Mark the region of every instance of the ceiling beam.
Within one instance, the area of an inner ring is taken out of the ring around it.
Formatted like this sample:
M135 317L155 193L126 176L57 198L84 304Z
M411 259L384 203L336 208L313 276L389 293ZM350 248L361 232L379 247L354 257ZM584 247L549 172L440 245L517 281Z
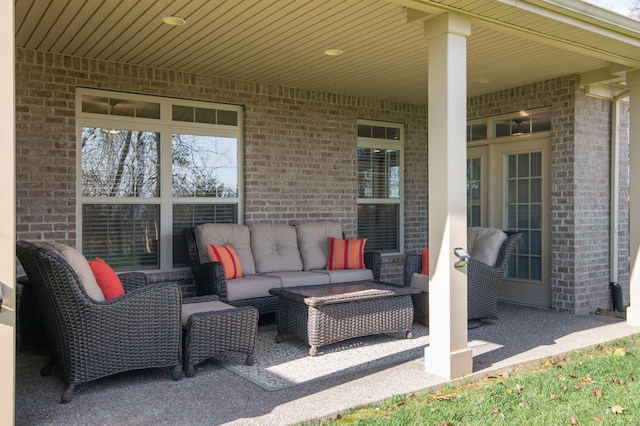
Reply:
M592 71L580 74L579 79L581 88L594 84L608 84L617 83L625 81L626 77L626 71L632 69L628 67L624 70L617 71L610 68L606 68Z

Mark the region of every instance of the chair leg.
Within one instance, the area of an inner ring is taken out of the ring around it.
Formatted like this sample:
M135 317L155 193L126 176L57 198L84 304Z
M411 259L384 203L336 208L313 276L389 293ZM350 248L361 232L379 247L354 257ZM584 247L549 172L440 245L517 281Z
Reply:
M255 360L254 354L252 353L247 356L245 363L247 366L251 366L254 364Z
M190 378L195 376L195 367L192 365L188 365L186 369L186 376Z
M41 370L41 376L46 377L50 376L52 373L54 362L53 357L51 357L51 358L48 362Z
M172 379L175 381L181 380L183 376L182 367L182 366L180 363L173 368L172 375Z
M69 385L65 391L61 396L61 403L63 404L68 403L72 400L73 396L73 393L75 386L74 384L69 384Z

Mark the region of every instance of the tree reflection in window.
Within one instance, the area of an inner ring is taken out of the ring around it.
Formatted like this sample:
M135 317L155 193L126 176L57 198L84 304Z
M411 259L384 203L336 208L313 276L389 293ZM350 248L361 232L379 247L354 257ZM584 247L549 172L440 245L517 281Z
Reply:
M174 197L200 197L233 198L238 197L237 142L236 138L226 138L222 137L174 134L172 138L172 191Z
M116 130L93 127L83 127L82 132L82 196L87 197L159 197L160 190L158 177L159 173L159 133L134 130Z

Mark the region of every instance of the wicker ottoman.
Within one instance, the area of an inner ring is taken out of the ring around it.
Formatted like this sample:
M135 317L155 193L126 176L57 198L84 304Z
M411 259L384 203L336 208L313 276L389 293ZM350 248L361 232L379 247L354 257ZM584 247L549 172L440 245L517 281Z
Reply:
M193 377L195 373L195 365L217 354L228 352L238 352L247 354L246 365L252 365L254 361L254 353L259 314L257 309L251 306L235 307L216 300L200 301L204 298L195 298L195 301L184 300L182 307L182 324L184 332L184 362L187 377ZM218 297L209 295L209 299Z

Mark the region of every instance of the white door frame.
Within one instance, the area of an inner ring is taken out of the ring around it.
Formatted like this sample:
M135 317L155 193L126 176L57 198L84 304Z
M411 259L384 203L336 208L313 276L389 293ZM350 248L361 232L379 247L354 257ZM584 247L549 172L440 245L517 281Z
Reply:
M467 150L467 158L481 158L481 178L482 203L481 210L482 221L481 226L506 229L505 206L505 155L534 152L542 152L542 173L543 179L542 200L543 204L542 221L542 282L505 278L499 292L500 299L521 303L547 307L551 306L551 288L550 247L551 230L550 225L550 150L551 142L549 136L539 137L530 137L525 138L515 138L492 140L482 145L471 146Z

